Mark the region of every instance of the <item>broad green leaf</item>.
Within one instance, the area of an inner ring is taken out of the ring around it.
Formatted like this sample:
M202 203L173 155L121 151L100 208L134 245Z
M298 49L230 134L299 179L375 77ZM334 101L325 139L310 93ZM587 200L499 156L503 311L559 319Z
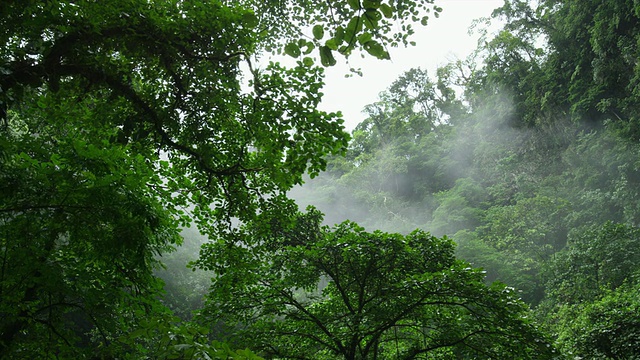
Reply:
M303 65L309 67L313 66L314 62L313 58L309 57L304 57L303 60Z
M378 27L378 22L382 19L382 15L378 10L374 9L370 9L365 12L364 17L364 26L370 29L377 29Z
M358 36L358 42L363 45L372 40L372 34L367 32L368 33L363 33Z
M245 12L242 16L242 20L244 24L245 25L249 28L253 28L257 26L259 24L259 20L257 16L252 12Z
M393 16L393 8L389 5L385 3L384 3L380 5L380 9L385 18L392 18Z
M300 45L302 52L303 55L307 55L311 53L315 48L315 44L314 43L310 41L306 41L303 45Z
M358 0L347 0L348 5L353 9L356 10L360 10L360 1Z
M333 66L337 63L330 48L326 46L321 46L320 49L321 62L323 66L330 67L328 66Z
M329 47L330 49L335 51L336 50L338 49L338 45L335 40L336 39L330 39L325 42L325 46Z
M376 57L380 59L389 59L390 57L388 53L381 44L374 40L369 41L363 45L364 49L371 55Z
M361 32L363 27L363 22L361 17L359 16L354 16L349 22L345 31L345 39L348 43L352 43L359 32Z
M312 30L314 38L318 40L322 39L324 35L324 28L323 26L318 24L319 25L315 25Z
M380 1L381 0L363 0L362 3L362 7L365 9L377 9L381 6Z
M336 29L335 33L334 38L335 39L337 44L341 44L343 42L345 34L345 31L343 27L342 26L338 26Z
M286 45L284 49L285 53L286 54L292 57L296 58L300 56L301 55L301 51L298 45L294 43L290 43Z
M351 45L343 45L345 46L341 46L338 50L338 52L346 56L350 55L352 50L355 48Z

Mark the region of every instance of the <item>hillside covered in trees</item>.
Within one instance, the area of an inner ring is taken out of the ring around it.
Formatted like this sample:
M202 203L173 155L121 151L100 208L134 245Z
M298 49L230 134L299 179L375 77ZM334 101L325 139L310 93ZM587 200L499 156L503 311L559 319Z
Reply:
M325 68L356 53L387 60L394 46L411 44L413 27L446 10L446 2L357 0L320 2L302 1L63 0L43 1L0 1L0 106L0 359L640 359L640 114L640 6L634 0L536 1L508 0L492 14L505 25L497 34L486 33L471 57L448 63L432 75L419 68L407 71L364 110L368 117L348 135L340 114L319 111ZM294 57L296 65L256 64L265 53Z
M419 227L437 236L447 235L455 241L457 256L488 272L486 281L500 280L518 290L523 300L532 307L538 323L554 337L562 354L570 358L597 359L631 359L640 356L639 280L640 260L640 186L639 57L640 8L632 1L542 1L536 6L525 1L508 1L493 14L506 22L496 37L483 39L473 57L448 64L432 75L418 68L408 71L381 94L378 101L364 108L368 118L354 129L346 157L330 158L328 171L293 193L302 204L313 204L326 213L330 222L348 218L369 229L406 232Z

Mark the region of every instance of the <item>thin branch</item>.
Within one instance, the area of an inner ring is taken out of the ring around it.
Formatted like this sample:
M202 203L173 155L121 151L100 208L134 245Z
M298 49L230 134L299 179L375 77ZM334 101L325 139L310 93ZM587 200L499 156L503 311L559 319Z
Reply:
M303 313L308 316L311 321L326 335L327 335L339 350L343 355L346 351L344 346L340 340L326 327L324 323L313 314L305 307L296 300L288 293L284 290L280 290L280 294L290 301L291 305L293 306Z

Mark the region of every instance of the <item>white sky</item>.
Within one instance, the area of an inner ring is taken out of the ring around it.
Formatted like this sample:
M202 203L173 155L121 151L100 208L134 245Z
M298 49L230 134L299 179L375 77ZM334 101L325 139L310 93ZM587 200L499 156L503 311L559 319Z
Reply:
M320 109L327 111L342 111L346 128L349 132L366 117L361 112L365 105L375 102L378 98L378 94L383 91L404 72L412 68L419 67L427 70L430 76L435 76L437 67L444 65L455 59L463 59L476 48L478 34L469 35L468 30L473 20L482 17L489 17L492 11L503 4L503 0L439 0L436 4L444 9L439 18L431 16L429 24L425 27L414 25L416 33L412 39L418 43L415 47L389 49L392 61L377 60L370 57L362 59L356 54L349 59L351 67L363 69L363 77L355 76L348 78L344 77L349 68L341 58L336 66L326 69L326 75L323 102Z

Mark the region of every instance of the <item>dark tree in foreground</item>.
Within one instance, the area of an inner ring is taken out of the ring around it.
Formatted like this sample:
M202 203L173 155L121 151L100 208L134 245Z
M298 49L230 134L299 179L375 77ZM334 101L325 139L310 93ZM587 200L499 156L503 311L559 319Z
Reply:
M214 281L207 309L201 315L201 320L215 322L224 319L231 342L252 342L265 358L306 359L340 358L349 359L370 359L385 358L408 359L477 357L500 359L552 358L554 353L547 340L528 319L528 309L517 297L513 290L501 284L485 285L483 272L454 257L454 243L446 238L437 238L419 230L405 236L380 232L368 233L353 223L346 222L334 228L320 227L321 215L314 210L299 216L292 222L262 224L251 230L252 236L238 236L234 242L224 241L206 246L200 264L218 273Z

